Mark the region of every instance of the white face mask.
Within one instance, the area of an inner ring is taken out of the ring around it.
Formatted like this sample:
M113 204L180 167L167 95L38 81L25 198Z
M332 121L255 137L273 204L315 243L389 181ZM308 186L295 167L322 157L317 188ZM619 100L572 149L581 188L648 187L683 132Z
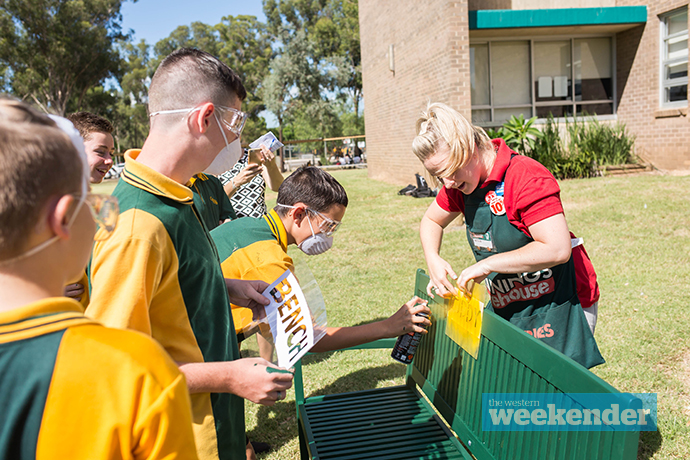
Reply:
M236 140L225 146L220 152L211 164L204 171L205 174L219 175L224 173L232 168L240 158L242 151L239 138Z
M310 220L308 215L306 216L312 233L312 235L303 241L298 246L306 255L316 255L324 253L332 247L333 241L333 236L327 236L321 232L315 234Z
M12 258L0 261L0 266L16 262L34 255L43 250L60 239L59 235L55 235L23 253ZM82 190L81 195L72 215L67 223L67 229L71 228L78 214L86 199L87 193L87 188L85 180L82 184Z

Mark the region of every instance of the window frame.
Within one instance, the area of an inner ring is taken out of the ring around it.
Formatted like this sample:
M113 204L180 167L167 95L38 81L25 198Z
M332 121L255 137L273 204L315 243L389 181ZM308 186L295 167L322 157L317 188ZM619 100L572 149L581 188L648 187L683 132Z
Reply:
M660 64L659 75L659 107L663 109L669 108L688 107L688 99L677 101L666 101L666 92L667 88L685 85L687 89L688 83L688 74L684 77L673 79L665 79L666 71L668 66L685 62L690 71L689 55L684 58L666 59L666 54L668 49L667 42L672 39L685 36L689 40L690 28L686 22L686 30L672 34L667 36L668 28L668 20L673 17L684 13L690 17L688 14L688 6L687 5L659 15L660 25L660 49L659 60Z
M606 115L587 115L594 116L600 120L613 120L617 119L618 96L617 92L616 45L616 33L599 33L597 34L583 34L523 36L504 36L493 38L484 38L470 39L470 46L484 44L488 45L489 93L490 105L471 105L471 110L490 110L491 121L472 122L484 127L498 127L503 125L506 121L495 121L494 113L495 109L504 109L529 108L533 117L537 112L537 107L560 106L572 105L572 116L554 118L559 121L571 120L585 115L577 115L577 106L612 104L612 114ZM494 105L493 94L493 72L491 60L491 42L522 41L529 43L530 75L530 88L531 104L500 106ZM580 101L576 100L574 88L575 78L574 52L575 40L589 38L609 38L611 47L610 52L611 58L612 100L594 100ZM562 41L570 41L570 80L572 87L570 100L537 102L533 82L535 69L534 54L534 42ZM538 118L535 123L540 124L546 121L546 118Z

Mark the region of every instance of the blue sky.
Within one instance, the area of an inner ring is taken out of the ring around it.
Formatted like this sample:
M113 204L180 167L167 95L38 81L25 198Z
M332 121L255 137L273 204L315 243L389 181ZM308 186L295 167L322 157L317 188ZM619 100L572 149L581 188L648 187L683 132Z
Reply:
M159 40L166 37L179 25L189 25L193 22L198 21L211 25L218 24L223 16L231 15L235 16L243 14L256 16L260 21L266 21L261 0L138 0L135 4L130 1L123 4L121 11L123 18L122 26L124 31L132 29L134 33L135 43L144 38L149 45L153 45Z

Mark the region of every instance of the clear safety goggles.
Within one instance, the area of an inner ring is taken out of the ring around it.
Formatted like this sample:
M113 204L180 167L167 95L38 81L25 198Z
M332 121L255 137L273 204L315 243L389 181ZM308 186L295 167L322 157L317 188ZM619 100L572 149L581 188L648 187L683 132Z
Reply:
M230 107L222 106L215 106L217 112L221 115L220 118L228 130L239 137L245 125L248 115L248 114L239 110ZM149 115L150 118L156 115L163 114L182 113L186 113L188 114L201 108L195 106L194 108L190 108L170 110L165 110L154 112Z
M327 236L331 236L337 231L340 226L342 222L331 219L321 213L310 208L306 206L306 210L322 218L322 222L319 226L320 231ZM278 203L275 205L297 210L296 206L287 205Z
M317 215L323 219L319 227L322 233L329 237L338 230L342 222L340 221L336 221L327 217L321 213L310 208L306 208L311 212Z

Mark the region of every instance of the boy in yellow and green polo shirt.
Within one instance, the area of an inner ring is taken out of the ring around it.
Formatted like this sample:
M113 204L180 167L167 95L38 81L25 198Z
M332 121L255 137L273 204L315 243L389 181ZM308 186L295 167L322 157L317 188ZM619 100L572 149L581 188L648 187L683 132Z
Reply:
M84 316L79 302L62 296L65 283L83 271L89 257L94 236L105 237L117 218L117 207L111 197L87 194L86 158L80 156L68 137L48 118L37 113L24 121L6 122L5 112L21 110L27 115L33 111L22 103L1 101L0 111L0 187L4 192L0 205L0 377L0 458L17 460L42 459L197 459L191 424L191 409L184 377L159 344L143 334L107 328ZM101 227L96 234L96 220Z
M239 136L247 116L240 109L246 92L236 73L210 54L198 50L182 48L172 53L163 60L153 76L149 91L150 132L141 150L125 152L125 169L113 194L120 200L120 223L111 238L95 245L90 266L91 301L86 313L110 326L139 330L152 336L166 349L185 375L191 396L195 437L199 457L203 459L242 459L249 454L245 435L243 398L267 406L284 399L292 383L292 374L268 372L271 363L259 358L240 358L228 302L258 308L269 303L261 293L268 285L260 281L227 280L223 277L216 249L196 203L198 199L187 185L191 178L208 167L220 151Z
M244 218L223 224L211 232L219 253L224 276L242 279L258 279L271 283L288 269L293 269L293 263L287 252L288 245L295 244L308 255L316 255L327 251L333 243L333 235L338 228L345 212L348 200L345 190L330 174L316 167L305 166L298 169L283 181L279 189L276 207L262 218ZM415 315L420 312L430 312L425 302L416 297L404 305L394 314L385 320L353 327L328 327L325 335L311 350L317 352L346 348L382 338L396 337L411 331L427 332L421 325L429 325L428 319ZM243 329L252 322L252 311L232 304L233 319L238 338L244 339ZM261 354L266 359L270 359L273 350L260 341Z

